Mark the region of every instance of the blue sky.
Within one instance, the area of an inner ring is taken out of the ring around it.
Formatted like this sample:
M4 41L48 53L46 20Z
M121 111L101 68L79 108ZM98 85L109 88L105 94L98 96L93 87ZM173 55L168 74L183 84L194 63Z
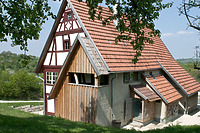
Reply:
M187 27L187 22L185 16L179 16L178 10L177 7L179 7L182 0L174 0L174 4L171 8L161 11L159 19L155 21L156 28L160 30L162 34L161 38L175 59L186 58L193 58L195 49L193 48L197 45L200 45L200 33L196 30ZM43 29L40 34L40 38L39 40L35 40L29 41L29 45L28 50L29 48L28 54L38 56L40 56L46 41L51 29L54 22L54 21L49 19L42 27ZM20 54L24 52L23 51L19 51L19 47L11 47L10 45L10 41L6 42L0 42L0 52L6 51L10 50L9 51ZM56 15L60 5L60 2L56 2L50 1L51 6L52 4L52 10ZM170 2L170 0L163 0L163 2Z

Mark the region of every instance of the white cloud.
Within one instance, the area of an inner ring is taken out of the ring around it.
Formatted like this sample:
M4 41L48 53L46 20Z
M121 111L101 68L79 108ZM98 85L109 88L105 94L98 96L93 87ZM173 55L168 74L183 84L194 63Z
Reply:
M167 37L174 36L174 33L164 33L163 32L162 37Z
M196 33L192 31L179 31L175 33L168 32L170 33L164 33L163 32L162 37L179 37L185 35L192 35Z
M179 31L175 34L180 35L190 35L195 33L192 31Z

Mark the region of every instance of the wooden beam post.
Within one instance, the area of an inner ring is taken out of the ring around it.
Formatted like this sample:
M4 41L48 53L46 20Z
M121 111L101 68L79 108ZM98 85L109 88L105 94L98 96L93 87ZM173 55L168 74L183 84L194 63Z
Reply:
M95 73L94 77L95 79L95 86L100 86L100 77Z

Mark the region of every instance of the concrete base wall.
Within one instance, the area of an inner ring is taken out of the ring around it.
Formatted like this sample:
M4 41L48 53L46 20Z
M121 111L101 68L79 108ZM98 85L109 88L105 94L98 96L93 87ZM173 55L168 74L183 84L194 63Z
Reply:
M110 102L111 104L110 100L111 102L110 94L111 96L111 91L109 86L106 86L98 88L97 99L97 115L96 124L104 126L110 126L111 122L110 123L111 113L111 106Z

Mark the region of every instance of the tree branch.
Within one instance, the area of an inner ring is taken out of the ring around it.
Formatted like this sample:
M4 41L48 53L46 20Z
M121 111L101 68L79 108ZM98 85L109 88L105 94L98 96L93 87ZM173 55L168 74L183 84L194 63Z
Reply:
M184 6L184 13L186 17L187 21L188 19L189 25L189 26L197 30L200 30L200 27L194 26L191 22L188 15L186 10L186 6L184 2L183 8Z

